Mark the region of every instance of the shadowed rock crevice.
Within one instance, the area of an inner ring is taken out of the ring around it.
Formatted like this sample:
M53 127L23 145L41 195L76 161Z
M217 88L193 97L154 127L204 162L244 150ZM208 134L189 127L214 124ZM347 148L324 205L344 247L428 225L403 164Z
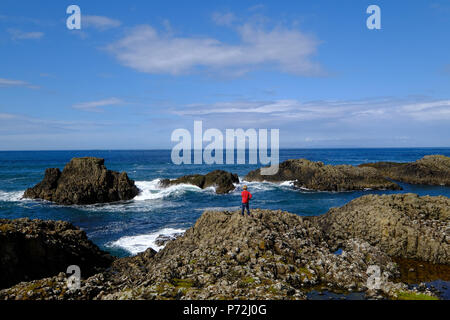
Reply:
M98 158L87 157L83 158L74 158L66 165L62 172L56 168L47 169L43 180L35 186L26 190L24 194L24 198L48 200L60 204L68 205L75 204L79 205L112 202L133 199L139 192L133 180L129 179L125 172L120 173L115 171L108 170L104 165L104 159Z
M85 233L68 222L23 219L9 220L0 218L0 288L4 288L20 282L56 275L61 272L65 272L68 266L77 265L81 268L82 276L87 277L99 272L110 265L113 259L110 255L102 251L88 239Z

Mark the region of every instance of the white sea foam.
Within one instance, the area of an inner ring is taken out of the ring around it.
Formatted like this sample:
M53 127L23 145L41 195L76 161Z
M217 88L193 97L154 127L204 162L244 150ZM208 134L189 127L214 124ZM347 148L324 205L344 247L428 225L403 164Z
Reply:
M251 182L243 180L241 180L239 185L237 187L236 191L241 191L242 188L239 186L246 185L247 185L249 189L257 192L262 191L268 191L277 189L282 188L292 188L294 185L294 181L285 181L280 183L276 182L263 181L259 182L255 182L255 181Z
M151 248L157 251L161 250L165 246L159 246L154 242L160 235L165 236L173 236L179 233L185 233L185 229L165 228L160 230L153 233L133 236L126 236L122 237L115 241L111 242L107 244L108 247L112 247L121 248L129 252L134 255L144 251Z
M285 181L281 183L280 182L280 186L290 187L294 187L294 183L295 181L293 180L291 181Z
M165 188L160 186L160 179L156 179L149 181L135 181L136 186L140 189L140 193L132 200L139 201L152 200L156 199L160 199L175 195L180 195L188 191L201 191L202 189L196 186L188 184L181 184L170 186Z
M0 201L11 202L16 202L24 200L22 198L24 191L11 191L9 192L0 190Z

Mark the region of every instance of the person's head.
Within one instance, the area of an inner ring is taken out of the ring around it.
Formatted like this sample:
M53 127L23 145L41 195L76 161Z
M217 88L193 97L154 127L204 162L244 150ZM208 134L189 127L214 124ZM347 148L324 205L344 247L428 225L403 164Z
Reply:
M247 185L244 185L243 188L243 190L247 190Z

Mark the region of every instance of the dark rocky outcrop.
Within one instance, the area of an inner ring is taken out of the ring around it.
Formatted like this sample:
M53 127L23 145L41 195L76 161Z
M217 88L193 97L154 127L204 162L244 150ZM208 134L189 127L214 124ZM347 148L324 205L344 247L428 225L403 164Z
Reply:
M106 270L83 281L80 289L73 291L67 290L64 275L21 284L0 292L0 299L225 299L305 299L307 291L312 289L366 292L368 296L396 298L433 298L431 292L419 293L409 290L406 284L398 282L400 269L393 258L416 258L433 262L449 264L449 240L448 235L449 199L445 197L420 197L415 194L383 196L367 196L354 200L342 208L332 209L325 215L314 217L302 217L287 212L256 209L252 210L253 217L243 217L237 212L205 211L193 226L182 235L171 241L159 252L150 249L136 256L117 260ZM379 266L381 274L379 290L368 287L369 266Z
M339 245L340 241L345 241L350 238L356 238L366 241L370 244L378 247L384 252L393 257L415 259L430 262L450 265L450 199L443 196L434 197L426 196L420 197L415 194L398 194L394 195L368 195L354 200L342 207L330 209L328 213L323 216L316 218L320 221L321 228L334 245Z
M65 272L68 266L77 265L81 268L82 276L89 276L101 271L114 260L110 255L102 251L86 237L85 232L66 222L23 219L9 220L0 218L0 288L4 288L20 282L56 275L61 272Z
M239 183L239 178L237 174L230 173L222 170L216 170L204 175L197 174L193 175L188 175L175 179L165 179L161 180L160 185L164 187L167 187L171 185L182 184L191 184L199 187L203 189L210 187L215 187L216 194L224 194L234 190L235 188L234 183Z
M358 167L365 168L369 167L376 168L382 175L394 180L401 181L407 183L414 184L441 185L450 186L450 158L442 155L428 155L414 162L410 163L382 162L362 164Z
M401 187L385 178L378 172L372 168L362 168L349 165L336 165L338 166L326 165L321 162L314 162L304 159L293 159L280 163L278 172L274 175L261 175L261 169L250 171L244 179L247 181L266 181L273 182L294 181L294 186L298 188L303 188L320 191L340 191L363 190L368 189L381 190L385 189L400 190Z
M35 186L26 190L24 194L24 198L48 200L60 204L68 205L75 204L81 205L86 204L113 202L123 200L129 200L135 197L139 192L133 180L129 179L125 172L121 173L109 170L104 165L104 159L98 158L87 157L85 158L74 158L66 165L62 172L56 168L47 169L43 180Z

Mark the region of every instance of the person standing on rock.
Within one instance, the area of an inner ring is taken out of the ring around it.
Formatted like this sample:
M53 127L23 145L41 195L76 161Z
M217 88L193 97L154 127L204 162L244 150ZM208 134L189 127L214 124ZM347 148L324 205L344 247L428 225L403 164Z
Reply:
M250 217L249 202L252 197L252 194L248 191L247 190L247 185L243 185L243 190L241 194L242 198L242 216L244 216L245 209L247 209L247 212Z

